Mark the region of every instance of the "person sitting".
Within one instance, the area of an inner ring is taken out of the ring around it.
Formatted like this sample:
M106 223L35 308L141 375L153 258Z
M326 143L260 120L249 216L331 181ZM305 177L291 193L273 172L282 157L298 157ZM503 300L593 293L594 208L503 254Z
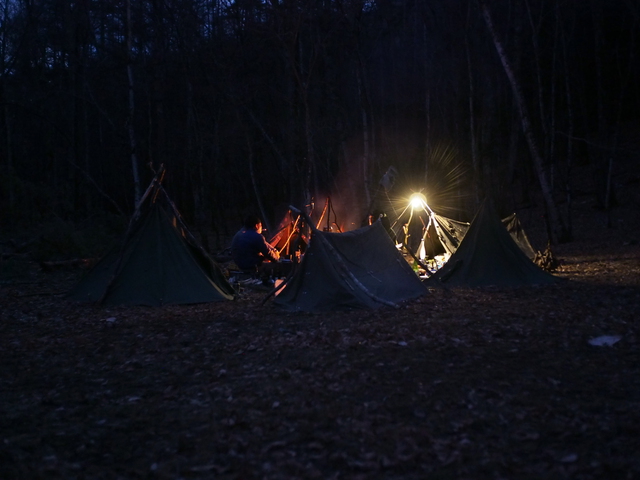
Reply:
M259 217L251 215L245 219L243 227L234 235L231 245L231 252L232 258L239 269L246 273L259 273L264 284L268 283L270 274L268 269L262 264L267 260L274 262L278 262L279 258L279 254L277 250L268 243L262 234L262 223Z

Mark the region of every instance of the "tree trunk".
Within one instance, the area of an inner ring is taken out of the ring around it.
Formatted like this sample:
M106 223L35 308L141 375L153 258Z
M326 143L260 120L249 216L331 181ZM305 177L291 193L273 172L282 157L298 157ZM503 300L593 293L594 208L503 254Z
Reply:
M542 132L545 137L547 135L545 106L544 101L544 88L541 71L540 52L539 41L540 19L536 25L533 18L529 0L525 0L525 4L527 12L527 16L531 29L531 39L533 46L534 65L535 67L537 91L538 95L537 101L538 103L539 115L541 119L541 124Z
M429 72L432 67L429 62L425 59L424 64L424 69L423 73L424 77L424 84L425 96L424 100L425 116L425 125L424 178L423 183L427 186L429 178L429 164L432 152L431 131L431 90L429 80ZM423 21L422 30L422 37L424 52L428 51L429 42L427 34L427 25L425 21Z
M619 94L618 98L616 118L614 123L615 129L609 150L605 198L605 209L607 213L607 227L612 229L613 225L611 215L612 201L615 197L614 196L612 181L613 171L614 157L617 153L618 147L620 126L621 122L625 96L628 87L630 83L633 66L635 46L635 32L631 31L631 46L629 49L629 57L625 76L622 75L623 67L618 67L621 74L620 82L618 90Z
M254 155L251 140L248 134L247 135L248 160L249 164L249 171L252 185L261 214L263 224L265 225L267 232L271 233L271 225L262 201L262 196L261 196L254 168Z
M567 230L570 236L572 235L572 221L571 210L573 197L572 196L572 188L571 179L573 163L573 146L575 126L571 85L567 51L566 44L566 40L564 32L561 37L564 72L563 70L564 80L565 94L567 109L567 118L568 124L567 139L565 185L566 198ZM558 9L556 9L556 15L558 15ZM557 23L560 23L558 18Z
M11 124L10 117L8 113L8 106L5 102L3 106L3 111L5 127L6 153L6 173L8 177L8 196L10 209L12 212L16 204L15 199L15 193L13 161L12 147ZM0 101L3 100L0 94Z
M564 242L570 239L557 207L544 165L533 131L528 111L522 90L495 30L490 12L485 3L481 2L483 16L500 59L511 86L515 101L517 105L523 131L531 154L549 218L551 235L550 242Z
M367 105L367 96L365 90L365 85L364 70L359 52L358 54L356 75L360 102L360 110L362 122L363 147L361 171L363 182L366 203L367 207L370 207L372 200L370 189L370 150L369 119Z
M469 39L465 34L465 49L467 64L469 87L468 95L469 115L469 123L471 150L471 154L473 173L475 179L474 186L474 199L476 204L479 205L480 201L479 194L478 181L480 178L480 172L478 156L478 151L476 134L475 115L475 109L474 98L475 94L474 89L474 78L469 49Z
M141 198L141 189L138 165L136 138L134 125L135 121L134 84L132 57L132 31L131 8L131 0L126 0L126 26L127 64L128 88L128 100L129 104L128 125L128 130L134 187L134 205L137 206Z
M12 148L11 121L8 106L9 102L5 99L4 72L6 71L7 53L8 34L0 35L0 70L3 74L0 78L0 104L2 104L2 112L4 128L4 136L6 152L6 166L3 167L0 161L0 167L5 173L8 182L7 191L9 210L13 215L16 202L15 197L15 184L13 166ZM9 2L4 2L2 13L3 24L8 26L10 18Z

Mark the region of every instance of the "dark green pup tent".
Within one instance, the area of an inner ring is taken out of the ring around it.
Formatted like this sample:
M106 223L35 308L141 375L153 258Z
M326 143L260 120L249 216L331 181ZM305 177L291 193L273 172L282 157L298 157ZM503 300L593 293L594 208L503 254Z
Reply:
M446 254L451 255L455 252L469 229L470 223L456 220L439 215L434 212L429 208L427 213L429 214L429 220L423 234L422 241L426 258L433 258L438 255ZM501 220L509 233L517 244L529 258L534 259L535 253L523 228L515 213ZM417 254L420 252L413 252Z
M220 268L189 232L172 202L158 180L154 179L134 215L122 245L114 248L95 265L79 282L68 295L71 300L101 302L107 305L121 304L158 306L172 304L191 304L213 302L234 299L235 292L224 276Z
M445 265L432 276L425 281L426 286L442 285L447 286L477 287L488 286L511 287L530 285L553 284L561 279L542 270L527 256L509 233L490 202L484 201L458 248Z
M468 230L470 225L468 222L462 222L432 213L429 229L425 230L424 240L427 256L432 257L440 254L447 253L451 255L456 251L462 239ZM503 224L516 243L531 260L535 257L535 252L516 214L514 213L502 219Z
M274 303L287 310L314 312L348 309L375 309L384 305L396 306L399 302L416 298L428 293L425 287L395 246L379 219L371 225L355 230L341 233L325 232L314 229L305 255L286 285L275 298Z

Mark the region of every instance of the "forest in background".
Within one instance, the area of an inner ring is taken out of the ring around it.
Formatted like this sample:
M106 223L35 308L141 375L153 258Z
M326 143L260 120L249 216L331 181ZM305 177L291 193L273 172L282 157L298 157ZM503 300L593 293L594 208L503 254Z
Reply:
M166 167L165 186L186 219L197 230L227 234L247 212L258 211L269 225L278 204L311 205L331 196L340 215L362 218L381 196L401 201L414 191L425 192L431 207L445 215L465 220L484 196L493 196L504 213L542 203L554 242L571 239L571 205L576 192L576 169L590 174L581 180L603 209L614 207L616 181L638 181L638 172L618 170L640 151L640 61L637 55L640 3L632 0L586 1L497 0L185 0L139 1L0 0L0 228L4 231L57 219L67 223L129 216L156 169Z

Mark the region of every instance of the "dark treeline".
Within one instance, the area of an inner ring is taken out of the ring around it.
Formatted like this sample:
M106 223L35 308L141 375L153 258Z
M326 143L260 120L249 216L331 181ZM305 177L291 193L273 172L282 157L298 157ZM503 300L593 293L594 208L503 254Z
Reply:
M0 0L0 172L0 220L5 227L55 217L73 221L107 212L129 215L154 172L163 164L167 171L165 186L189 221L205 229L236 222L247 210L258 210L269 220L277 204L303 205L330 195L341 209L360 217L381 192L380 181L391 165L397 172L391 195L399 196L423 189L432 206L451 216L461 216L488 193L511 210L542 201L556 242L571 238L570 216L575 167L589 166L600 206L609 209L614 195L611 175L619 158L632 154L625 145L628 132L638 125L640 106L640 66L637 47L640 18L640 2L633 0L598 1L481 0Z

